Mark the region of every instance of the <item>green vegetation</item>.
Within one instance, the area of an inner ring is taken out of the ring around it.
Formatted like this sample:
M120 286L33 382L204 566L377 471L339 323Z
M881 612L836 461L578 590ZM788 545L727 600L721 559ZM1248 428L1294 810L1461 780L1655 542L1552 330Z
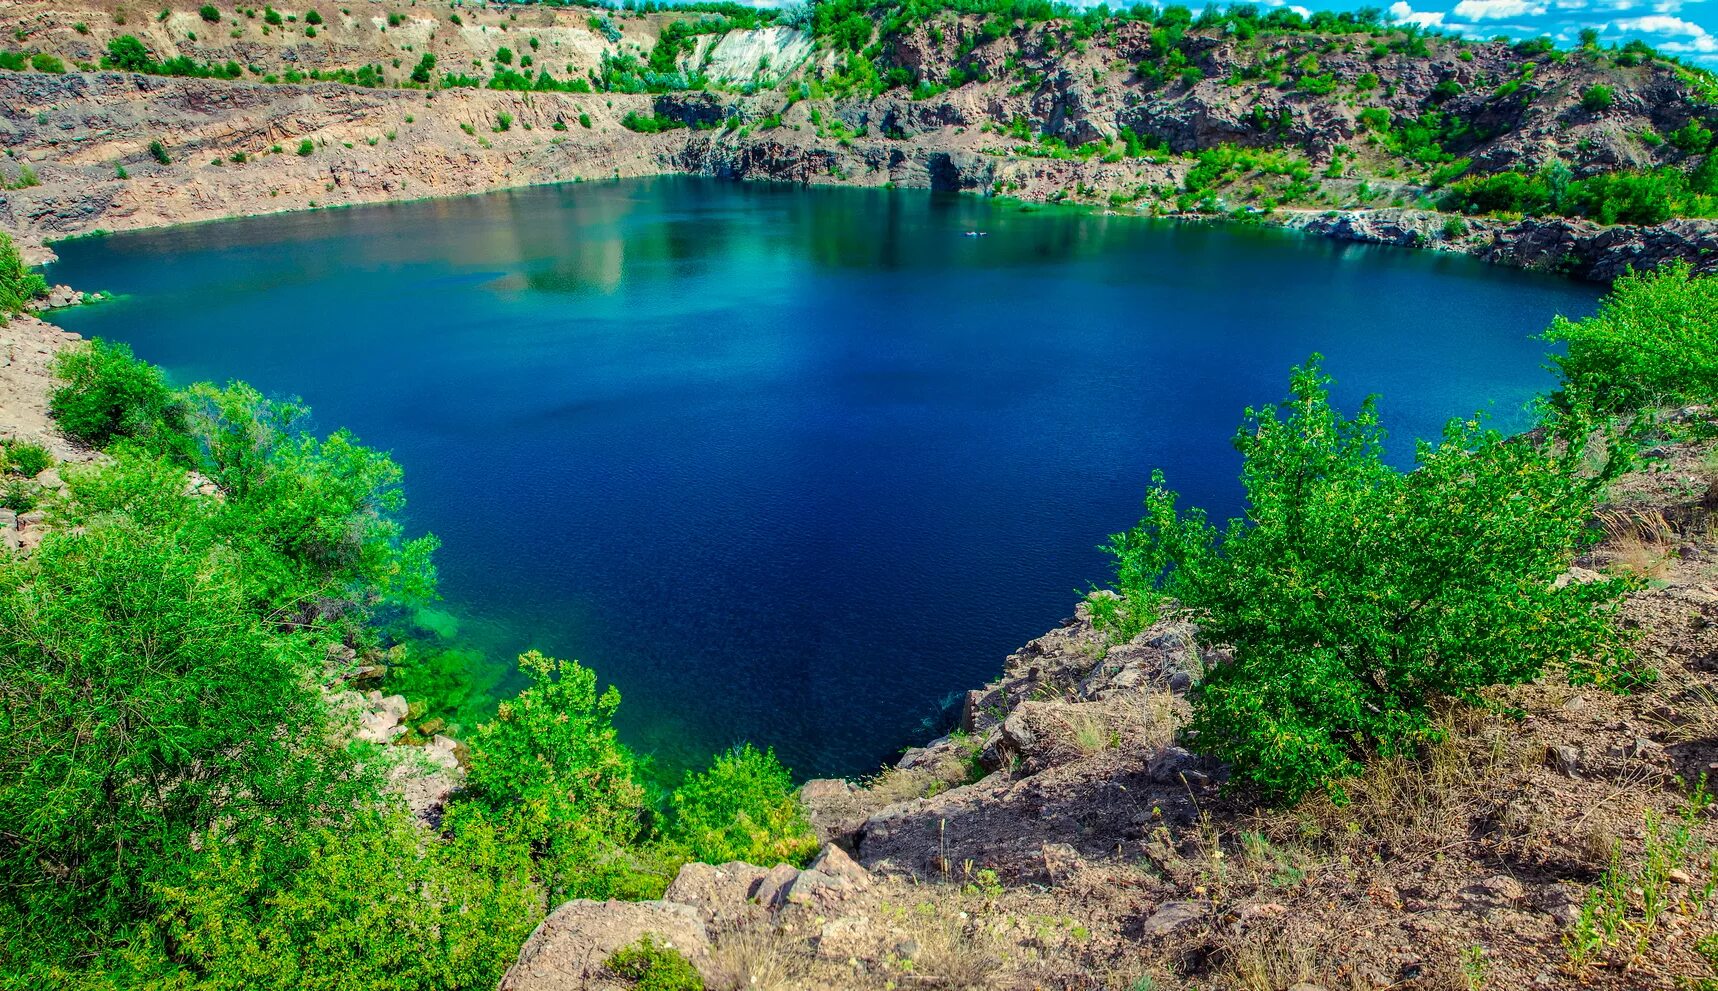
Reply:
M1614 92L1611 86L1600 84L1594 84L1584 91L1582 97L1582 105L1585 110L1595 113L1601 112L1611 107L1614 102Z
M162 142L158 140L152 140L148 147L149 154L160 164L165 165L170 164L171 159Z
M52 411L66 432L107 447L107 463L64 467L70 498L48 501L53 526L29 559L0 558L0 683L7 685L0 735L0 970L9 986L103 988L492 988L547 905L569 896L632 897L658 895L695 843L729 843L804 860L814 845L786 774L769 754L747 749L723 757L672 794L657 796L611 724L620 697L579 664L526 653L520 664L534 683L469 736L468 789L450 802L436 830L416 821L381 785L399 750L351 742L324 688L329 648L382 649L381 613L417 608L434 596L433 538L405 539L398 466L341 431L321 438L301 429L308 413L300 403L268 399L242 383L175 388L122 346L93 342L61 354ZM687 986L664 948L641 946L616 956L616 970L665 989ZM46 453L10 444L5 463L20 475L43 464ZM187 496L188 470L216 486L221 498ZM18 479L0 500L24 508L35 504Z
M48 53L38 52L31 57L30 62L32 68L39 72L51 74L62 74L66 72L65 64L61 59Z
M1583 583L1557 579L1597 534L1589 522L1608 482L1631 463L1633 434L1619 434L1605 417L1718 398L1718 280L1693 276L1686 265L1622 278L1593 318L1557 321L1546 337L1568 343L1561 390L1541 406L1545 431L1507 439L1474 419L1450 421L1440 440L1419 442L1412 472L1383 462L1383 434L1372 398L1350 419L1334 410L1318 360L1293 372L1288 401L1248 412L1234 442L1243 457L1246 514L1218 529L1198 509L1185 511L1156 474L1140 525L1111 538L1117 592L1089 596L1095 620L1118 640L1126 640L1172 608L1198 615L1202 639L1231 648L1192 690L1191 745L1232 764L1234 781L1271 801L1287 802L1318 789L1336 789L1372 755L1404 755L1435 739L1439 706L1481 702L1485 689L1535 680L1548 672L1624 690L1650 675L1634 663L1615 615L1628 579Z
M1291 800L1358 771L1364 754L1406 751L1434 733L1433 707L1442 700L1474 701L1485 686L1531 681L1549 667L1562 667L1587 680L1612 679L1627 655L1610 619L1621 583L1552 586L1587 537L1586 524L1606 475L1581 472L1583 451L1563 453L1484 429L1476 420L1451 421L1440 441L1420 443L1413 472L1401 472L1383 462L1383 431L1370 398L1351 420L1336 413L1317 359L1291 375L1291 397L1281 405L1249 411L1235 442L1242 455L1248 512L1219 531L1197 510L1182 514L1159 474L1146 498L1147 515L1137 527L1111 539L1121 600L1092 599L1100 617L1122 635L1142 627L1171 599L1201 616L1201 636L1234 647L1234 661L1214 667L1194 691L1191 730L1201 750L1233 763L1235 779L1272 799Z
M0 463L8 473L29 477L33 477L53 464L53 458L47 448L39 444L10 439L0 442Z
M605 961L605 967L617 976L632 982L637 991L704 991L705 986L699 973L683 955L671 947L657 944L648 932L638 942L618 950Z
M622 126L633 131L643 133L657 133L685 127L685 123L679 120L654 113L648 116L629 111L623 117L621 121Z
M186 56L180 56L161 62L156 61L143 43L133 35L122 35L111 40L101 60L102 68L147 74L201 78L238 79L243 75L243 68L234 60L222 64L210 64L200 63Z
M1669 166L1646 171L1619 171L1575 179L1566 167L1558 164L1532 174L1508 171L1463 179L1451 185L1442 202L1443 209L1473 214L1486 213L1586 217L1602 223L1657 224L1676 216L1718 216L1718 161L1708 159L1690 174Z
M307 157L314 153L315 148L315 144L312 139L307 138L300 140L296 153L302 157Z
M42 275L32 271L24 264L21 253L9 235L0 231L0 325L4 325L10 315L21 313L32 300L46 293L47 285Z
M1565 396L1607 412L1630 413L1653 407L1718 401L1718 279L1695 277L1686 263L1674 262L1648 274L1629 274L1617 280L1596 314L1577 322L1558 317L1546 335L1548 340L1567 343L1567 354L1554 358L1566 384Z
M684 784L673 794L670 837L686 847L691 859L717 864L737 860L757 864L802 863L816 852L816 839L799 803L794 799L791 777L771 751L759 751L748 744L715 758L708 769L700 773L688 772Z
M212 24L219 24L222 18L219 9L213 5L209 4L205 4L199 8L198 12L201 19L206 22Z

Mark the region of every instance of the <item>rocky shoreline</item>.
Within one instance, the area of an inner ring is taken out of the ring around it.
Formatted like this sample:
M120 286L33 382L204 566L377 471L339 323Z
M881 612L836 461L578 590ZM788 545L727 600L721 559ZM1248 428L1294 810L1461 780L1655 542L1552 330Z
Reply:
M372 89L325 83L297 87L104 73L0 73L0 132L36 173L38 184L0 194L0 226L10 231L32 261L51 261L54 239L271 213L461 195L541 184L674 174L819 185L850 185L1005 195L1028 202L1069 204L1119 215L1151 215L1203 221L1231 219L1232 214L1170 211L1105 200L1124 191L1179 186L1192 165L1186 160L1048 158L1000 153L974 129L997 111L953 92L933 102L882 97L839 108L843 130L817 123L811 109L767 94L719 101L707 94L586 96L462 89L429 91ZM1706 272L1718 270L1718 221L1678 220L1646 227L1549 218L1507 222L1404 208L1277 210L1232 216L1339 240L1464 253L1493 264L1548 271L1597 282L1679 258ZM638 133L622 125L628 114L655 115L691 125L658 133ZM152 140L174 148L167 164L151 159ZM313 152L295 154L287 147L315 134ZM729 118L745 122L740 128L699 129Z

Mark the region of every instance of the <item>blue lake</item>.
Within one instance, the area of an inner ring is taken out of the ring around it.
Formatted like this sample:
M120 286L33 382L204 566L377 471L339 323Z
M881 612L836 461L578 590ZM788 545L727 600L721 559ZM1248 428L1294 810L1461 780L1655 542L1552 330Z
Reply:
M670 769L743 739L773 746L801 776L865 772L932 730L944 698L994 677L1006 653L1068 616L1079 592L1109 575L1097 545L1135 520L1151 468L1219 518L1239 509L1238 458L1229 443L1245 407L1281 398L1290 366L1322 351L1344 405L1377 391L1399 460L1447 418L1485 408L1503 428L1525 423L1523 403L1550 383L1538 334L1554 315L1593 311L1599 289L1438 254L1352 245L1268 230L1159 223L910 191L819 189L660 178L251 219L66 242L49 278L125 298L57 316L71 330L123 341L182 381L238 378L312 404L319 429L347 426L406 468L409 526L441 536L442 589L454 617L469 720L495 692L515 688L512 655L529 647L581 660L622 690L622 733Z

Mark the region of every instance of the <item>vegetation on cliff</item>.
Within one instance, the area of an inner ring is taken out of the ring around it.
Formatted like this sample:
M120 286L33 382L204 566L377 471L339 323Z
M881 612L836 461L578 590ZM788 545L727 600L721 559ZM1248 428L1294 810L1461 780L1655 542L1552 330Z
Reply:
M48 290L44 278L26 266L13 240L6 233L0 232L0 326L11 315L22 313L30 302Z
M246 385L173 387L122 347L98 342L62 353L53 407L67 433L106 445L107 463L65 467L69 496L48 505L52 530L31 557L0 560L0 887L0 987L491 988L547 905L568 897L653 896L695 850L806 856L810 829L773 754L747 749L722 757L670 795L655 795L610 722L620 698L580 665L527 653L520 661L535 683L468 740L470 788L450 802L438 830L425 829L385 789L383 778L404 749L357 743L326 687L343 679L342 649L376 643L375 610L434 595L433 539L404 537L397 464L342 432L321 438L303 431L304 407L266 398Z
M1597 315L1581 322L1559 321L1549 335L1570 344L1561 391L1545 405L1546 429L1509 439L1471 419L1450 421L1440 441L1418 443L1412 472L1387 465L1374 399L1348 419L1334 410L1317 360L1293 373L1287 402L1248 412L1234 443L1244 457L1245 514L1218 530L1197 510L1178 510L1176 494L1155 474L1141 524L1111 539L1119 598L1092 596L1100 621L1124 641L1170 607L1189 611L1205 640L1233 652L1193 687L1189 745L1230 763L1235 779L1272 801L1289 802L1358 773L1368 756L1408 754L1438 734L1436 711L1451 702L1480 703L1487 687L1525 683L1555 669L1574 682L1594 682L1625 690L1641 678L1614 617L1628 581L1573 582L1564 575L1575 557L1600 536L1593 519L1606 485L1630 463L1629 437L1590 411L1637 412L1658 401L1709 401L1715 393L1712 280L1693 278L1681 266L1622 280Z

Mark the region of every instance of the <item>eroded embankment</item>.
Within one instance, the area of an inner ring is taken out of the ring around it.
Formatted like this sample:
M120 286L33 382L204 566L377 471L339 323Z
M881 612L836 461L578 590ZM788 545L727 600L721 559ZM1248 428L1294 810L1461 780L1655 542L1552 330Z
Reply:
M102 73L56 75L0 72L0 127L17 160L30 164L37 183L0 197L0 221L36 260L50 258L54 238L290 210L465 194L524 185L675 173L725 178L993 193L1039 202L1071 202L1122 213L1140 212L1142 205L1105 205L1110 197L1182 185L1192 160L1053 158L1009 154L980 132L998 111L976 93L954 91L926 102L890 97L851 101L829 112L852 124L825 128L820 110L767 93L755 96L526 93L470 89L387 90L328 83L292 86ZM1702 271L1718 270L1718 223L1679 220L1656 226L1602 226L1579 220L1461 221L1428 210L1385 209L1280 211L1246 218L1341 239L1467 253L1492 263L1549 270L1598 281L1681 257ZM694 126L641 134L622 125L627 114L658 115Z

